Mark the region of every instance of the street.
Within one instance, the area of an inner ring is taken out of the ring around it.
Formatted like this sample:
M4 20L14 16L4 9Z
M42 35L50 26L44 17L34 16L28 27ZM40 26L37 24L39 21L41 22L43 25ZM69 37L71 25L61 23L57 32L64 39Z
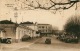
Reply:
M51 44L45 44L45 41L46 37L41 37L43 38L39 38L32 42L28 41L30 42L21 42L23 43L18 46L14 45L13 45L10 47L6 47L11 44L6 44L2 46L2 48L3 46L2 51L80 51L80 43L77 44L73 43L65 43L58 40L54 37L50 37L51 39ZM11 49L12 46L15 47Z

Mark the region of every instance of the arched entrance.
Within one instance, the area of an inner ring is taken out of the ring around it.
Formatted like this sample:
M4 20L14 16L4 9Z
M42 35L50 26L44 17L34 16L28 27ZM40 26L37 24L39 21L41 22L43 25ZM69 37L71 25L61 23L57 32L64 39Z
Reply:
M26 35L24 35L21 40L24 41L30 40L32 38L30 36Z

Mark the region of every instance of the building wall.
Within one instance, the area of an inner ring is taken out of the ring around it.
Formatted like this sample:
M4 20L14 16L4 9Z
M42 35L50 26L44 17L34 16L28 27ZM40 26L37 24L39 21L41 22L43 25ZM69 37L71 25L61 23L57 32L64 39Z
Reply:
M5 35L6 33L6 38L11 38L15 39L15 34L16 36L15 32L15 29L11 27L9 28L5 28L6 32Z
M38 24L38 30L42 33L52 33L52 25L46 24Z
M16 40L18 40L18 42L22 40L23 37L24 39L23 35L24 37L26 34L27 37L25 38L30 37L33 38L37 36L36 33L36 31L32 29L30 28L32 27L21 25L17 27L16 30ZM39 35L38 34L38 36L39 36Z
M28 26L29 25L25 25L27 26L34 30L34 37L39 37L41 35L38 33L39 34L35 33L38 31L38 25L36 24L35 24Z
M5 31L4 33L1 29L0 31L0 38L5 38Z
M4 36L2 37L6 38L10 38L14 41L16 37L16 33L15 35L16 31L15 32L16 28L16 25L14 24L0 24L0 28L6 31L4 32L3 33Z
M20 25L25 25L25 26L30 28L36 31L38 31L38 29L37 24L22 24Z
M35 37L39 36L41 35L36 33L38 30L37 24L22 24L20 25L25 25L27 27L32 28L30 29L34 30L32 35L30 36Z

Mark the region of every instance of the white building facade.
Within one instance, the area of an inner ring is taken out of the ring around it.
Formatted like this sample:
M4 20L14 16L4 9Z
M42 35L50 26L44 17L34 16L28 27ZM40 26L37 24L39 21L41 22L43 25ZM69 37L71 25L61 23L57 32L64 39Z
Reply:
M32 29L33 30L34 30L33 38L34 37L39 37L40 35L41 34L36 32L38 32L38 24L37 23L29 24L25 24L27 23L23 24L20 25L23 25Z
M48 34L52 34L52 25L48 24L38 24L38 31L43 35Z
M33 26L20 25L16 28L16 40L18 40L18 42L22 40L24 38L26 38L23 36L27 36L25 37L28 38L33 38L41 36L39 35L41 34L37 34L36 31Z

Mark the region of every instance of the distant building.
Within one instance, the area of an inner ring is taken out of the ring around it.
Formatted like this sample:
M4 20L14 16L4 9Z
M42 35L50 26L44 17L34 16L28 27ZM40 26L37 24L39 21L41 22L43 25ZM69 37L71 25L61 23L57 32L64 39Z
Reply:
M48 24L38 24L38 30L42 35L51 34L52 34L52 25Z

